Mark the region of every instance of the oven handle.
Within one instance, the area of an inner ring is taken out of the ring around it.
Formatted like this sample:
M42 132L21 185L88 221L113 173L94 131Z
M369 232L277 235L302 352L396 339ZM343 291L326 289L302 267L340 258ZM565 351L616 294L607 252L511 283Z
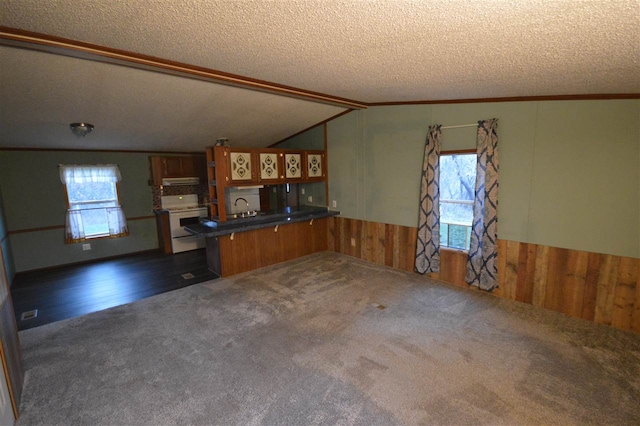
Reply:
M173 239L179 239L196 238L200 238L196 235L190 234L188 235L173 237Z

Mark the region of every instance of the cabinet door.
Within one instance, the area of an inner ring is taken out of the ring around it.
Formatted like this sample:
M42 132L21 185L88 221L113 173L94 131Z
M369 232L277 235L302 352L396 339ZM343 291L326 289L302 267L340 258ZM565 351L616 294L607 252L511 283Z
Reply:
M285 176L287 180L302 180L302 153L285 153Z
M254 181L254 172L252 164L252 152L249 150L229 150L229 166L228 171L229 175L228 177L230 182L235 183L250 183Z
M258 179L260 182L271 183L278 183L284 181L283 164L282 166L283 153L276 151L267 151L260 150L257 157L259 166Z
M179 169L180 175L174 177L198 177L203 180L206 179L206 160L205 156L193 155L195 156L173 157L180 159L180 164Z
M168 178L193 177L198 177L202 180L206 180L206 173L207 173L205 156L198 155L192 156L149 156L150 160L152 180L152 185L162 185L162 178Z
M325 169L325 160L324 152L320 151L316 152L312 151L307 151L309 152L305 152L305 156L306 172L305 176L307 180L324 180L326 176Z
M181 157L181 164L180 169L181 177L196 177L200 175L199 171L197 170L196 157Z
M163 157L164 175L163 177L167 177L171 178L176 177L184 177L183 168L183 157L179 157Z

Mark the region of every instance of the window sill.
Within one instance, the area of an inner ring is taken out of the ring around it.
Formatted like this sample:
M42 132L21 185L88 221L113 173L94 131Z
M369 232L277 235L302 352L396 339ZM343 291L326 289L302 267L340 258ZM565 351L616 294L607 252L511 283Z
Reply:
M468 249L460 249L449 247L442 247L441 245L440 250L443 251L448 251L456 253L459 253L468 254Z

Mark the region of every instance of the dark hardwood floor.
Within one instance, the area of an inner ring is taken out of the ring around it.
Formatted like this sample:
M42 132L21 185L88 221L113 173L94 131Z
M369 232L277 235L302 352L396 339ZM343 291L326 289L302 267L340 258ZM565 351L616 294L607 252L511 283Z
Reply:
M208 270L204 249L200 249L167 256L159 251L148 252L91 263L57 267L44 270L20 273L16 275L11 290L18 329L22 330L136 301L154 295L217 278L218 276ZM36 318L21 320L22 313L34 310L38 310Z

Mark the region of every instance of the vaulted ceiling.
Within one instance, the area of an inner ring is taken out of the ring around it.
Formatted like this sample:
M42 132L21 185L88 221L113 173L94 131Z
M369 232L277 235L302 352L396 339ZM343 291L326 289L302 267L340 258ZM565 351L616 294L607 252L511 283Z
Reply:
M234 146L265 147L351 108L374 103L565 95L640 94L640 0L536 0L528 1L474 0L386 1L308 0L274 1L134 0L106 2L102 0L62 0L44 3L40 0L0 0L0 147L200 151L220 137L228 137ZM161 64L178 64L206 72L203 76L112 59L90 52L77 55L74 45L96 45L100 52L125 51L135 58L155 57ZM69 122L86 121L96 125L95 131L83 139L70 133ZM15 33L57 40L70 39L72 46L45 47L27 36L16 42ZM239 81L223 81L219 77L238 77Z

